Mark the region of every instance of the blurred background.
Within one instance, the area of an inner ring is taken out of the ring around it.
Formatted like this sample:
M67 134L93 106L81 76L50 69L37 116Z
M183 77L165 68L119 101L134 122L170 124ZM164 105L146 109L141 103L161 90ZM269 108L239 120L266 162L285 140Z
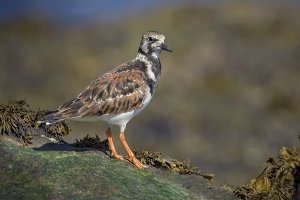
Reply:
M157 0L137 1L98 1L94 0L84 1L61 0L41 1L37 0L11 1L0 1L0 102L5 103L10 99L25 98L34 109L54 109L80 92L95 78L113 67L135 57L142 34L148 30L158 30L166 35L166 41L175 52L161 54L161 61L163 67L161 81L154 98L147 108L127 126L126 137L133 149L140 150L158 151L179 159L188 159L206 173L216 173L216 183L242 184L260 172L267 157L276 156L280 147L298 145L297 137L300 129L300 1L161 1ZM70 142L82 138L87 134L92 135L97 134L104 139L106 126L103 122L91 123L69 122L73 132L64 139ZM125 154L120 144L116 141L118 150ZM114 129L116 140L119 135Z

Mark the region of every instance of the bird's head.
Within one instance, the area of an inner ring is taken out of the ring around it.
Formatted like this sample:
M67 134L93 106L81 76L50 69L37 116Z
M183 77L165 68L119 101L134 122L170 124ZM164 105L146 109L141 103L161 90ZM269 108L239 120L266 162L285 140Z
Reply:
M147 31L143 36L140 44L139 51L141 53L151 55L155 55L158 57L161 50L172 52L172 51L166 44L164 40L165 40L165 36L159 32L157 31Z

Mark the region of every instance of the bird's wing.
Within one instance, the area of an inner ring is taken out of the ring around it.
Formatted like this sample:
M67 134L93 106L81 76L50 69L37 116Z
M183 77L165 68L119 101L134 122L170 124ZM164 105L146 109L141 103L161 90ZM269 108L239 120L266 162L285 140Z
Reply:
M129 73L126 71L105 74L101 77L92 82L86 89L75 98L71 100L63 105L59 107L58 112L65 118L88 117L95 116L99 116L109 114L117 114L123 112L125 112L141 107L146 96L147 91L147 87L142 76L142 72L140 70L136 70L132 69Z

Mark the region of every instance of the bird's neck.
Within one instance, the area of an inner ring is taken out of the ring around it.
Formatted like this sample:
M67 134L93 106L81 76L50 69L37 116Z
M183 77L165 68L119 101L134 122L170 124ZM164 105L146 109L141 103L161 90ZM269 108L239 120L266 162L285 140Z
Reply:
M137 56L138 59L138 57L140 58L147 59L149 61L154 62L152 63L159 62L160 62L160 51L148 52L149 51L145 52L142 48L139 48Z
M144 69L147 76L150 82L152 82L152 84L155 90L161 74L161 65L159 57L159 53L161 52L155 52L148 54L139 51L136 57L136 61L137 59L140 63L141 61L145 67Z

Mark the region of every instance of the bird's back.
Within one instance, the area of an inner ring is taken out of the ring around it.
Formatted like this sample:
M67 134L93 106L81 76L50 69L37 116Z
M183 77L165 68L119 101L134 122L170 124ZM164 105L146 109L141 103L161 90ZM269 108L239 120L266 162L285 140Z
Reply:
M107 115L115 115L133 110L141 107L148 94L147 79L144 73L144 67L141 63L134 60L131 60L119 66L104 74L90 83L78 96L70 100L61 106L55 111L49 113L42 117L41 122L49 123L53 123L61 121L65 119L84 118Z

